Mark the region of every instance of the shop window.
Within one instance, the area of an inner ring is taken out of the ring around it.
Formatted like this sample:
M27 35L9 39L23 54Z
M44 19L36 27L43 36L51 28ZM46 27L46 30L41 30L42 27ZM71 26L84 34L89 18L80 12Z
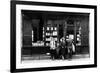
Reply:
M41 25L44 25L42 24L41 24L41 20L39 19L32 19L32 46L44 46L44 42L43 39L40 39L45 36L43 35L42 36L42 31L43 33L44 34L44 27L43 29Z
M80 21L77 21L76 24L76 46L80 46L81 44L81 28Z

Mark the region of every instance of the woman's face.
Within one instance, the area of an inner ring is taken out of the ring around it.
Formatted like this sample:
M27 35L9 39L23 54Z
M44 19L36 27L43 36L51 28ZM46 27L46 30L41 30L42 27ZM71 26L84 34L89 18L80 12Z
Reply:
M53 40L52 36L51 39L52 40Z

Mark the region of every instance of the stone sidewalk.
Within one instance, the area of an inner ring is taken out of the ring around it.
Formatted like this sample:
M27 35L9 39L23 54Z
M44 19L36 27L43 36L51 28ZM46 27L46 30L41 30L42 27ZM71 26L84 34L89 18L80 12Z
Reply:
M39 54L35 55L28 55L24 56L26 55L22 56L22 61L31 60L51 60L50 57L50 55L42 54ZM80 59L89 58L89 54L76 54L78 55L73 55L72 57L73 61L75 59Z

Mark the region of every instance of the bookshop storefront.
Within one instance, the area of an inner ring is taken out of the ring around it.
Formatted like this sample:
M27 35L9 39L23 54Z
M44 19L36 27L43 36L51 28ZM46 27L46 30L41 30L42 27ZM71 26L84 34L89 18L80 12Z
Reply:
M68 38L66 37L71 37L71 39L73 39L75 47L75 54L88 54L89 52L89 14L87 13L88 14L80 13L72 13L68 12L68 13L61 12L39 11L22 10L22 55L26 55L41 54L45 54L49 52L50 50L50 37L52 37L56 40L54 41L60 41L63 37Z

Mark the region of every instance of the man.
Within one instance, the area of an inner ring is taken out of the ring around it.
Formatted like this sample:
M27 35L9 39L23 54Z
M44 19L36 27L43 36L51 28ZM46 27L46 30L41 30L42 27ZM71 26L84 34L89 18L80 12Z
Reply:
M60 59L60 48L61 50L60 46L60 42L58 40L56 43L56 59Z
M67 48L65 38L63 37L61 42L61 46L60 53L62 55L60 55L62 59L66 59Z

